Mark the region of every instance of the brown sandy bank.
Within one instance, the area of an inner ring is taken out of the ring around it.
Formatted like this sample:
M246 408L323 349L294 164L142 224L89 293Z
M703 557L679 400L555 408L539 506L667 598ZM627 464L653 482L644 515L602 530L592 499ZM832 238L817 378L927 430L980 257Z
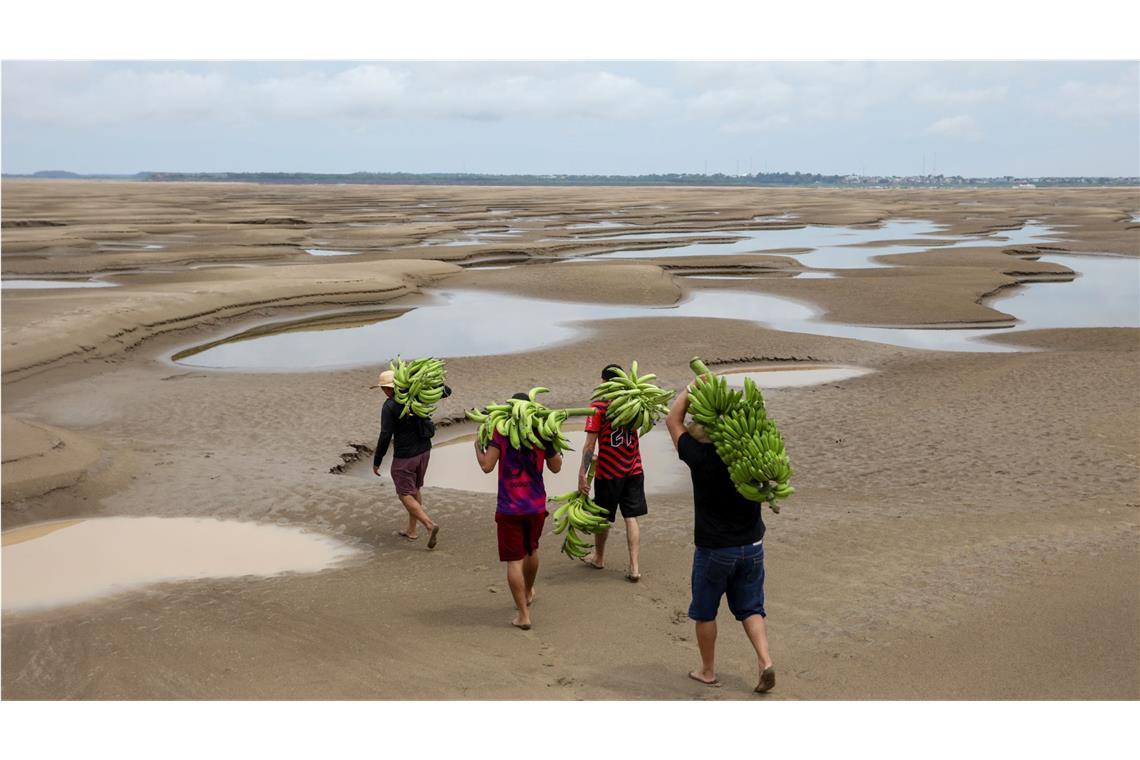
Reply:
M215 517L300 526L326 533L365 551L351 564L316 574L167 584L51 612L2 615L4 698L752 699L755 661L741 632L722 608L718 691L684 678L697 660L687 609L692 517L688 490L654 496L642 528L642 582L627 584L620 527L603 573L559 556L557 540L544 536L533 631L516 631L494 538L494 496L432 487L430 466L425 501L444 529L435 553L391 536L405 521L389 483L357 468L331 475L343 452L375 443L380 398L368 388L378 367L303 373L217 372L170 367L169 354L190 336L209 338L253 319L291 318L339 304L380 304L435 284L611 303L668 304L694 286L649 262L530 265L514 270L463 272L448 264L410 262L378 236L373 258L315 262L296 252L264 269L157 272L159 254L138 252L140 274L123 276L121 288L52 294L4 293L4 460L31 457L69 434L98 446L102 457L69 487L10 496L6 461L3 527L113 515ZM647 317L586 323L575 340L524 353L448 359L453 396L440 405L438 420L460 419L463 409L539 384L551 387L550 404L581 405L605 363L635 359L673 388L689 380L688 359L697 353L717 367L802 362L860 365L876 371L850 380L766 393L795 462L797 494L779 515L766 514L769 625L780 679L769 699L906 698L1139 698L1140 442L1140 331L1130 328L1019 332L990 339L1040 349L1022 353L943 353L776 331L745 321ZM1137 254L1123 211L1134 210L1134 191L851 192L616 189L295 188L4 183L5 219L60 223L63 227L6 227L4 238L83 224L123 230L220 236L249 227L336 242L335 227L356 221L388 226L417 218L422 230L488 224L504 206L517 215L587 221L602 215L704 228L788 210L817 223L867 223L886 218L933 218L965 233L1053 216L1073 221L1072 249L1119 243L1119 253ZM771 279L716 286L727 300L741 287L802 299L843 318L888 325L985 318L984 293L1017 280L1022 262L1003 254L974 254L960 267L935 251L884 269L828 280Z

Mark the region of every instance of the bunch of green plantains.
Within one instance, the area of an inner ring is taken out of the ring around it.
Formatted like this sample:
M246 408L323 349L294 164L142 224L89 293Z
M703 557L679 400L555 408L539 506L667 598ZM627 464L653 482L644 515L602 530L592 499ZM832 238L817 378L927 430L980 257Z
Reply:
M435 410L435 404L444 397L445 370L442 360L431 358L420 358L407 363L398 357L388 365L394 374L394 397L396 402L403 405L402 417L407 415L409 411L422 418L430 418Z
M748 500L759 502L767 501L774 512L779 512L777 501L793 494L795 489L787 483L793 473L777 423L767 415L763 394L750 378L745 379L743 392L729 388L726 379L712 375L700 358L694 358L689 365L698 378L691 384L689 411L695 421L704 426L720 457L727 467L736 490Z
M535 400L540 393L548 392L548 388L536 387L529 390L527 399L510 399L503 403L489 404L483 410L473 409L466 412L468 419L480 423L478 434L481 447L486 448L495 432L505 437L513 448L544 448L548 442L558 454L571 448L561 429L566 419L572 416L584 416L594 413L592 408L550 409Z
M601 383L594 390L592 399L608 401L607 416L615 427L638 428L641 435L648 433L660 418L668 413L667 402L675 395L675 391L662 389L650 383L657 375L650 373L639 377L637 373L638 363L633 360L629 373L615 368L616 377Z
M591 500L588 495L578 490L574 490L552 498L548 501L562 504L553 512L554 534L566 533L560 550L572 558L584 558L593 545L584 542L578 535L578 531L590 534L602 532L608 528L609 524L605 517L607 511ZM596 462L592 461L588 472L587 489L594 476Z

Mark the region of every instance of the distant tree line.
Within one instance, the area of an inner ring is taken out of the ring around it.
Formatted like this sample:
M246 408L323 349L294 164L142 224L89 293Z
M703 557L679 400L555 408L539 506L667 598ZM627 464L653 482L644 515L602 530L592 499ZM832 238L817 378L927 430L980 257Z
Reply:
M53 169L26 175L6 174L2 176L49 179L95 179L135 181L242 182L269 184L380 184L405 185L543 186L735 186L758 187L793 186L890 186L901 187L1006 186L1030 184L1040 187L1055 186L1140 185L1140 177L968 177L939 175L905 176L844 175L794 172L763 172L743 175L680 173L630 175L427 173L387 172L321 173L275 172L141 172L133 174L83 174Z

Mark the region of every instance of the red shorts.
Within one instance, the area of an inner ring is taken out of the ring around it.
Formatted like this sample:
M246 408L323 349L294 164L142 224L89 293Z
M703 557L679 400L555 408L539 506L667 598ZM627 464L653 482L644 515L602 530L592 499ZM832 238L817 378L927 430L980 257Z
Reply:
M544 510L538 513L519 515L496 514L498 546L500 561L516 561L521 560L537 551L547 514Z
M399 459L393 458L391 465L391 476L398 495L413 495L420 490L424 483L424 479L430 456L430 450L413 457Z

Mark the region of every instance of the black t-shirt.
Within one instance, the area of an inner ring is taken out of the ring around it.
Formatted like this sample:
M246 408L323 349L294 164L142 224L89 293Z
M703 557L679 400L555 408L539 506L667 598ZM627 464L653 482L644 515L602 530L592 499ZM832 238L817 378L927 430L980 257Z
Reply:
M683 433L677 442L678 456L690 467L694 496L695 530L695 544L699 547L713 549L748 545L760 541L766 531L761 516L761 504L746 499L738 492L733 484L727 468L716 452L714 443L699 443L688 433Z
M434 426L432 422L410 413L402 417L403 405L388 397L383 405L381 412L381 430L374 453L373 466L378 468L394 437L394 458L401 459L414 457L431 449L431 437L434 433ZM444 385L444 397L451 396L451 389Z

